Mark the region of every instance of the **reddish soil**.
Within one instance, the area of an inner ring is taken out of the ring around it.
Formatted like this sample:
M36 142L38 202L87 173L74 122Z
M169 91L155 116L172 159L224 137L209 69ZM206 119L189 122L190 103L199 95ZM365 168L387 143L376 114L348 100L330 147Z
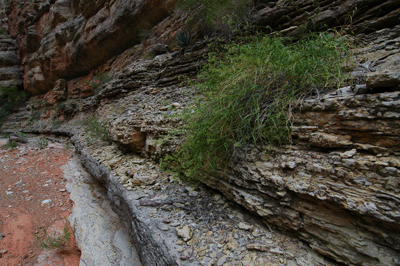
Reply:
M21 144L13 150L7 150L1 147L6 141L0 139L0 265L5 266L27 265L50 266L79 265L80 254L72 233L70 243L62 249L44 250L39 247L39 242L35 235L43 239L43 229L47 230L47 235L60 234L63 230L72 208L72 203L69 198L69 193L65 191L65 181L60 167L66 164L71 158L71 152L62 149L62 145L53 143L41 151L31 144ZM44 203L45 200L51 200L51 203ZM71 233L72 228L68 225Z

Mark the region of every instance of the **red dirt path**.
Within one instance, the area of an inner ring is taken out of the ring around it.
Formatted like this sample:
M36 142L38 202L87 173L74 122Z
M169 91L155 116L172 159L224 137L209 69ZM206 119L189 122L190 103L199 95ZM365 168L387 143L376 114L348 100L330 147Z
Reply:
M80 253L74 240L70 242L68 247L61 250L41 250L34 235L43 236L43 229L47 230L49 235L63 230L66 219L69 215L72 208L72 204L69 198L69 193L65 191L65 181L60 167L66 164L71 158L70 152L62 149L62 145L53 143L45 149L39 150L35 148L34 140L29 144L23 144L13 150L7 150L1 147L6 141L0 139L0 266L28 265L49 266L79 265ZM41 203L46 199L51 199L50 203L45 204Z

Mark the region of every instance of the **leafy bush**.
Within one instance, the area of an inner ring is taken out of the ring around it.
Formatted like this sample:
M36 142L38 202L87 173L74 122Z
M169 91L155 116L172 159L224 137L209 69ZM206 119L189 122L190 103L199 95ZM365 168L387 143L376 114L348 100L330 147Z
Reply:
M88 119L87 124L85 130L86 135L86 139L89 144L92 143L93 138L94 139L99 139L103 141L109 141L108 132L107 134L106 128L103 123L101 123L97 118L93 118L89 120Z
M162 165L182 172L191 179L199 179L209 174L214 174L219 170L225 169L230 161L236 157L237 148L249 143L265 145L270 144L284 144L290 142L291 110L294 100L314 90L337 86L344 81L345 77L341 73L341 66L344 61L348 52L348 43L334 34L323 33L312 34L296 42L281 38L271 38L261 35L243 38L224 47L225 54L221 54L220 49L210 54L208 64L203 68L198 76L199 83L194 84L200 95L197 100L193 113L188 112L183 118L188 134L184 142L176 154L166 158L162 161Z

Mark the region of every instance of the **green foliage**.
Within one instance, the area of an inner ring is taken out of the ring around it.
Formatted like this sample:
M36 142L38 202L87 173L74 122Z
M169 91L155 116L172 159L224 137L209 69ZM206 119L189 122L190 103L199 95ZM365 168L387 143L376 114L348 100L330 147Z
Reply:
M1 133L0 136L2 138L10 138L8 137L12 134L8 133Z
M341 73L341 66L344 61L348 52L348 43L332 33L312 34L296 42L282 38L271 38L261 35L244 38L223 47L225 54L220 53L221 48L210 54L208 64L203 68L198 76L199 83L194 84L200 95L197 100L193 113L189 112L182 118L188 134L184 142L177 153L162 160L162 166L172 168L183 173L191 179L199 179L225 169L230 161L237 157L237 149L248 143L264 145L271 144L279 145L290 142L291 110L294 100L318 89L337 86L344 81L345 77Z
M39 149L43 149L47 147L48 145L48 141L47 139L43 137L39 137L36 143L36 145Z
M231 31L241 23L246 17L249 7L249 0L205 0L201 1L191 0L178 0L177 7L182 9L192 14L192 19L191 24L195 24L199 26L204 30L209 29L213 29L219 31Z
M0 127L4 120L12 111L15 106L22 101L26 94L22 91L18 91L17 87L6 87L0 86Z
M66 151L70 150L72 146L71 145L69 142L65 142L67 143L64 143L63 148L64 151Z
M32 110L31 113L29 120L29 123L32 124L36 121L40 120L40 119L42 115L43 111L36 110Z
M17 144L15 140L8 140L6 144L4 146L5 149L11 149L11 150L17 147Z
M194 42L195 38L194 34L188 29L178 31L175 35L176 45L181 48L184 48Z
M17 132L16 134L24 138L28 137L27 136L25 133L21 132Z
M91 81L87 82L88 85L92 87L95 91L97 94L101 88L101 86L108 82L112 80L112 78L106 74L102 72L99 72L99 73L92 77Z
M86 139L89 145L91 143L96 139L99 139L103 141L109 141L108 133L107 133L105 125L96 118L93 118L89 120L88 119L87 124L85 130L86 135Z
M63 230L63 234L59 235L61 236L56 236L55 232L53 235L48 235L47 231L46 229L42 229L42 235L44 236L34 235L36 239L37 239L39 243L39 247L42 249L52 249L67 248L71 238L71 234L72 234L69 229L67 222L65 220L65 225Z

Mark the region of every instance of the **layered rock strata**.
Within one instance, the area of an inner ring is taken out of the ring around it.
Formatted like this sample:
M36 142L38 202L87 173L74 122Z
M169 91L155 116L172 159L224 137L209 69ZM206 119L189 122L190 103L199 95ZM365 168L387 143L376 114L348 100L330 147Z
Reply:
M125 154L114 144L101 142L96 145L88 145L84 135L77 134L71 139L80 155L80 160L83 165L96 181L102 183L107 189L108 197L120 218L131 231L131 238L138 251L142 265L264 265L299 265L334 266L338 265L315 252L296 238L280 233L269 226L264 225L257 219L231 203L218 192L200 185L194 187L164 172L160 172L157 165L153 161L134 154Z
M23 80L17 48L17 43L15 39L11 38L8 33L9 29L8 23L8 19L3 12L0 15L0 87L11 87L13 86L22 87ZM4 3L0 3L0 9L3 10L4 8Z
M265 151L261 151L254 147L243 150L240 162L233 166L226 179L211 179L204 182L223 191L226 196L262 217L266 222L278 225L282 230L295 232L302 239L310 243L312 248L347 265L392 265L399 259L400 221L399 197L400 187L400 162L398 154L399 119L390 115L399 111L399 92L355 96L354 94L341 95L337 92L318 99L304 101L303 106L293 113L295 120L303 126L293 127L292 135L303 143L307 140L308 145L304 146L299 144L282 148L267 147ZM377 115L378 109L389 116Z
M47 1L17 1L11 1L6 11L9 18L10 32L13 37L17 39L22 63L24 70L24 89L31 94L41 94L50 90L58 79L63 78L70 79L84 75L103 64L113 57L140 42L140 32L151 28L168 16L173 1L95 1L73 1L69 0Z
M277 31L281 31L282 34L292 36L300 34L306 30L325 30L331 28L340 28L357 34L362 33L370 33L385 28L391 27L400 23L400 2L391 0L387 1L365 1L361 0L347 1L314 1L310 0L292 1L281 1L277 0L269 1L261 1L257 1L251 17L251 22L257 25L268 26Z
M180 122L177 117L182 111L190 109L193 91L180 84L182 76L193 76L204 61L207 50L205 43L200 41L185 49L174 52L173 35L183 25L187 15L181 12L169 13L171 1L10 1L5 8L12 37L19 48L18 53L4 55L3 63L5 68L14 66L14 59L19 57L24 70L24 87L30 94L43 94L31 98L20 112L12 115L2 128L3 132L29 132L71 135L82 156L82 162L94 177L106 184L115 208L130 227L144 265L181 265L236 262L303 265L328 265L328 262L311 259L309 249L297 260L278 241L261 238L251 242L257 233L244 234L244 239L226 234L227 243L220 239L212 241L221 232L212 228L202 229L195 227L188 209L198 210L196 204L215 204L215 202L191 202L189 195L173 206L174 195L181 192L176 186L165 189L171 181L158 172L154 162L138 163L138 158L132 159L133 153L154 159L174 151L181 141L181 132L173 131ZM330 93L316 91L314 96L299 103L293 110L292 145L285 147L245 147L224 178L210 178L205 183L223 192L225 196L261 217L264 223L277 225L280 230L294 234L306 242L316 251L346 265L399 265L399 152L399 58L400 50L399 1L258 1L251 18L254 24L268 26L284 35L295 36L307 29L338 27L357 34L354 42L363 46L357 50L358 63L351 74L353 85ZM86 130L89 118L96 116L104 123L110 139L116 146L100 143L89 145L80 134ZM223 231L246 227L236 212L234 217L224 216L227 220L235 220L235 226L210 224ZM179 231L164 225L163 220L172 218L180 220ZM187 231L205 237L199 246L189 240ZM4 45L6 51L13 51L13 47ZM171 240L166 244L156 237ZM208 250L199 248L207 242ZM123 155L116 147L128 153ZM206 209L214 214L216 209Z
M266 222L278 225L282 230L294 232L302 239L308 242L313 249L347 265L396 265L400 262L399 254L400 226L399 221L400 163L399 159L400 115L399 69L398 65L400 42L399 27L377 31L369 35L363 35L362 41L369 44L358 50L357 55L361 63L357 65L351 75L355 84L330 93L315 92L315 96L302 101L292 110L293 122L291 129L292 145L284 147L246 147L228 173L226 179L220 178L209 179L205 181L208 185L223 191L226 196L262 217Z

